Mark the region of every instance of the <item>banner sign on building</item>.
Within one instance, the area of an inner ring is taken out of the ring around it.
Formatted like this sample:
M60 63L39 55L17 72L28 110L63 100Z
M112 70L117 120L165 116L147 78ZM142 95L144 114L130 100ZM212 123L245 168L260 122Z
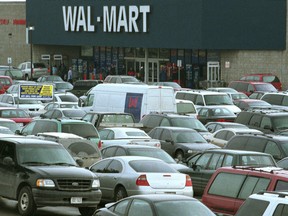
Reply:
M32 100L30 99L41 100L53 100L53 85L39 85L35 84L37 85L20 85L19 90L19 99L27 99Z

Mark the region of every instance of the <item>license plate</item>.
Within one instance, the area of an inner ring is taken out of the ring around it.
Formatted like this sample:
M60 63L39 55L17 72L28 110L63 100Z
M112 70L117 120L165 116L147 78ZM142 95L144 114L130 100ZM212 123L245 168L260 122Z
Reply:
M71 204L81 204L82 202L82 197L71 197Z

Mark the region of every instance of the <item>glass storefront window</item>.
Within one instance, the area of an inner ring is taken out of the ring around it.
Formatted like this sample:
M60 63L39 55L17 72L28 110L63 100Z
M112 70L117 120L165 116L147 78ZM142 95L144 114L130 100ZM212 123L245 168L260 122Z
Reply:
M125 57L135 57L135 48L125 48Z
M145 58L145 50L142 48L136 48L136 57L139 58Z
M148 49L148 58L158 58L158 49Z
M170 53L169 49L159 49L159 58L162 59L170 59Z

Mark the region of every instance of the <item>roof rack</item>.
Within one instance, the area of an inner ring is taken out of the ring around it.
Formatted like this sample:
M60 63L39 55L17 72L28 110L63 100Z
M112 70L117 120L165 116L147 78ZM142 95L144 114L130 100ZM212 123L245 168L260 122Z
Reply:
M286 190L282 190L284 191L261 191L256 194L262 195L267 194L272 194L278 196L276 197L284 198L288 198L288 191ZM286 193L281 193L284 192Z
M268 173L274 174L275 171L279 171L284 169L283 168L275 167L265 167L249 166L238 166L240 165L236 166L238 165L234 166L236 165L232 166L233 169L240 169L245 170L256 171Z

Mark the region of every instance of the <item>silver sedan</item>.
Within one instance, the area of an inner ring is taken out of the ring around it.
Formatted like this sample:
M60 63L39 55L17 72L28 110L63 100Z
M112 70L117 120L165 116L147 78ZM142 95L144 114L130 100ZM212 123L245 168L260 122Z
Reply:
M134 195L145 194L176 194L185 195L191 197L193 196L193 190L191 178L188 175L180 173L161 160L155 158L135 156L121 156L119 157L113 157L101 160L90 167L90 170L99 176L100 184L100 188L102 192L102 198L101 202L110 202L117 201L125 197Z

